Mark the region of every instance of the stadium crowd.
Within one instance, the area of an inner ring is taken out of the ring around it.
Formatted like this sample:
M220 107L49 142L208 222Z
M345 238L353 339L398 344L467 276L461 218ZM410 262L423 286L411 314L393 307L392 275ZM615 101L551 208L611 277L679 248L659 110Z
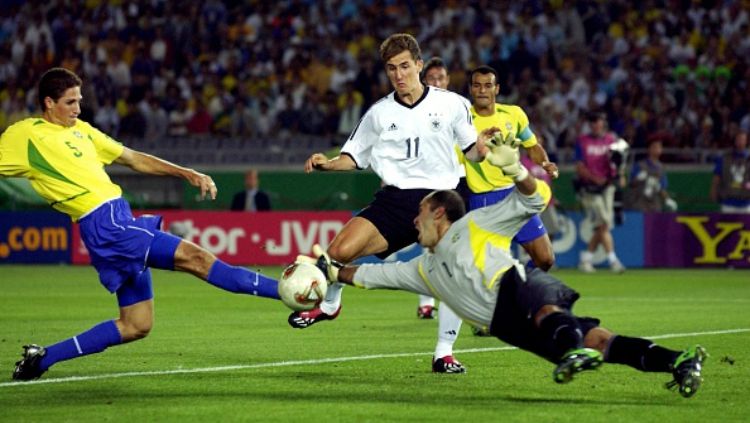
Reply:
M671 0L631 1L561 0L514 2L478 0L427 1L369 0L293 0L280 2L216 0L183 3L163 0L113 1L57 0L43 3L9 0L0 11L0 130L37 111L33 84L47 68L58 65L72 70L86 79L82 118L119 138L200 136L293 139L298 133L330 138L332 143L342 143L369 105L390 90L376 51L379 44L390 32L405 31L414 34L422 46L425 59L439 55L449 64L452 90L467 95L466 70L485 63L500 73L501 102L518 104L528 112L532 127L554 160L557 149L572 147L585 121L584 112L594 109L605 111L610 128L637 148L643 148L652 140L660 140L665 148L689 150L728 148L737 132L750 130L750 0ZM664 154L664 162L681 158Z

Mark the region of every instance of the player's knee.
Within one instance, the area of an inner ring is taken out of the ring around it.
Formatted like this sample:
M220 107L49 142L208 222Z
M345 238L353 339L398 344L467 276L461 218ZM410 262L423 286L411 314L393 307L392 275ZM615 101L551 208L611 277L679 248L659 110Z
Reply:
M605 352L610 341L614 335L613 333L606 329L599 327L595 327L588 331L584 337L584 346L588 348L592 348L597 350L601 352Z
M348 242L338 242L330 245L327 251L330 257L334 260L343 263L348 263L354 260L359 257L359 250L354 243Z
M555 257L553 252L549 251L545 251L545 252L539 255L539 257L533 258L534 263L540 270L547 271L553 267L555 263Z
M553 248L551 242L548 237L545 235L523 245L530 257L536 267L544 271L548 271L555 263L555 257Z
M130 321L121 321L121 335L124 342L128 342L142 339L148 336L153 326L153 320L140 319L142 320Z
M175 269L188 271L199 276L203 276L207 275L210 268L216 259L214 255L191 242L183 240L177 249L175 255Z
M554 313L563 312L563 310L557 305L548 304L543 306L538 310L534 316L534 321L537 327L541 325L542 320L548 316Z

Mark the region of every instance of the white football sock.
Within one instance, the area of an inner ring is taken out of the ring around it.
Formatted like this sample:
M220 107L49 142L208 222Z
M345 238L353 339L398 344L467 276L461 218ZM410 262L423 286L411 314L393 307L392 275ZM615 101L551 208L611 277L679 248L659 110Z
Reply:
M580 253L580 258L581 262L586 263L592 263L593 259L593 253L587 250L585 250Z
M337 311L341 303L342 291L345 285L339 282L329 285L325 297L324 301L321 303L320 308L324 313L331 315Z
M448 305L444 302L442 302L438 311L438 339L434 354L435 358L439 358L454 354L453 353L453 346L459 334L462 323L462 321Z

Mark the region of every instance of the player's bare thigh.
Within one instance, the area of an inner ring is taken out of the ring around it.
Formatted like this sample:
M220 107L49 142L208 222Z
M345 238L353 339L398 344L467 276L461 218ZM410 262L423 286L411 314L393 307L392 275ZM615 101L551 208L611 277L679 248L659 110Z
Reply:
M346 224L333 240L328 249L328 253L333 259L344 263L348 263L360 257L379 253L387 250L388 244L386 240L380 233L373 223L366 219L361 217L354 217L346 223Z

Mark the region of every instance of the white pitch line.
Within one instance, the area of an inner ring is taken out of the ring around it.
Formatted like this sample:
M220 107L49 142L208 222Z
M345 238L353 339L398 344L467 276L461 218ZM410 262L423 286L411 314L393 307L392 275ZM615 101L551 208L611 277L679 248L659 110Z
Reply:
M678 303L681 301L696 303L746 303L750 302L750 299L744 298L731 298L727 299L717 298L675 298L673 297L665 298L623 297L610 297L586 296L578 301L592 301L599 302L606 301L629 302Z
M85 376L78 376L44 379L21 382L1 382L0 387L28 386L32 385L87 381L128 377L169 375L203 373L237 370L295 366L361 361L389 358L399 358L432 355L432 352L418 352L416 353L400 353L367 355L347 357L286 361L245 365L236 365L200 368L137 372L131 372ZM666 334L644 337L648 339L660 339L729 334L750 332L750 328L733 329L701 332ZM478 353L516 350L516 347L505 346L501 347L475 348L455 350L455 353Z

